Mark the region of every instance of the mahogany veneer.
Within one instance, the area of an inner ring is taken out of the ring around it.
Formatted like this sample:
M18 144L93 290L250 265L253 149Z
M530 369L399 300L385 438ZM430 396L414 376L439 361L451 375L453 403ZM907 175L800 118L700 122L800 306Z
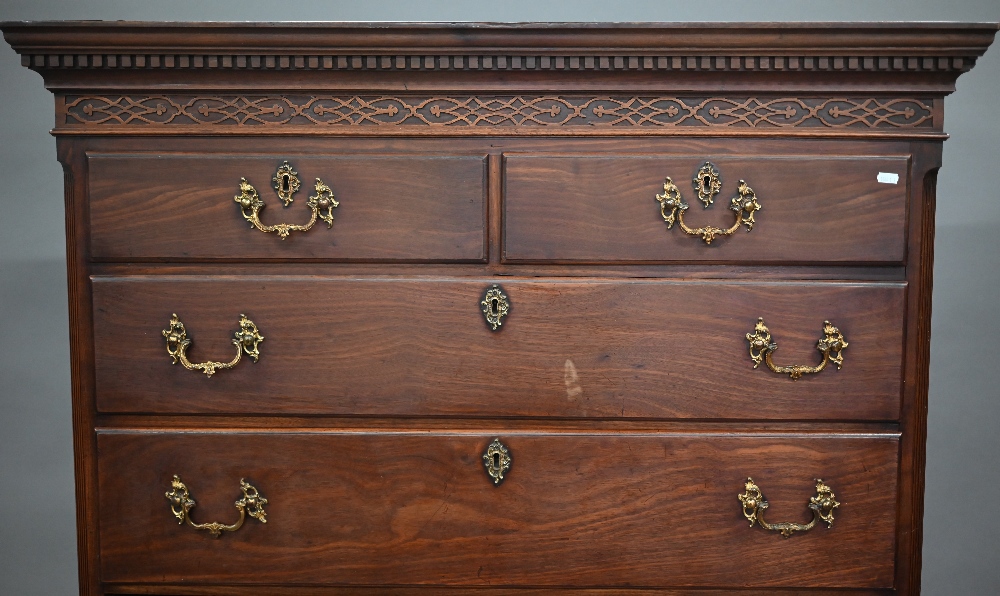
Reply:
M187 433L175 436L155 432L103 431L98 434L100 499L101 517L101 560L103 576L115 582L291 583L468 585L471 577L497 582L551 586L650 585L737 585L870 588L891 586L896 491L869 489L873 486L895 487L898 435L767 434L535 433L505 432L517 463L499 489L482 480L480 452L486 443L479 432ZM816 469L841 480L836 496L846 504L832 529L814 529L822 537L796 544L734 522L731 509L750 462L758 462L756 479L771 501L770 517L804 520ZM161 469L172 469L190 486L199 518L232 520L239 479L250 468L256 473L248 477L272 503L266 525L247 521L245 540L214 540L163 521Z
M485 258L486 173L484 156L413 155L319 156L315 153L260 156L208 154L204 155L149 153L149 146L131 154L88 154L91 242L94 259L140 260L290 258L318 258L354 260L483 262ZM313 179L321 178L344 205L333 210L336 232L320 221L310 234L293 234L283 241L275 235L249 234L244 220L231 221L236 208L231 197L238 194L241 176L255 186L266 205L259 215L264 224L283 223L305 224L310 219L304 196L314 194ZM303 183L298 199L286 208L271 190L275 169L286 160L292 163ZM233 143L236 152L244 143Z
M81 594L308 594L632 592L917 594L919 589L934 210L943 139L943 99L993 40L997 24L186 24L73 22L2 24L5 37L54 92L58 156L65 169ZM240 314L252 318L263 338L259 359L208 376L171 363L163 331L174 312L185 322L192 361L229 360ZM753 228L706 242L666 223L657 199L668 176L678 185L690 227L732 225L730 199L743 179L761 202ZM760 316L770 329L776 364L816 365L827 319L844 334L843 365L793 379L752 364L747 337ZM189 487L194 521L232 523L243 477L266 498L267 524L252 519L218 539L177 521L166 498L175 474ZM331 221L281 238L250 227L235 200L243 177L259 191L262 223L305 224L316 177L340 201ZM832 523L782 536L749 523L738 495L751 475L768 500L767 520L806 523L821 477L836 497L817 496L818 512L839 500ZM722 190L706 209L691 182L706 161L719 169ZM507 295L511 309L494 332L479 303L494 283ZM303 184L287 208L276 196L271 179L287 160ZM488 447L497 438L512 458L502 480L488 475Z
M658 154L590 154L583 143L564 144L581 155L504 154L504 262L582 262L731 261L764 263L813 262L902 262L905 252L906 186L877 183L878 172L895 173L905 180L909 167L906 154L893 157L832 155L813 156L777 153L809 150L786 144L769 150L767 155L715 157L712 161L721 172L722 190L707 209L693 194L690 179L706 160L704 156L685 155L685 146L675 141L665 141L658 145ZM759 219L772 229L780 229L780 243L772 236L738 230L736 238L714 240L711 245L694 241L677 230L665 235L663 218L649 216L659 208L650 196L650 189L661 191L665 176L671 176L690 206L685 217L690 227L709 225L728 229L735 216L728 206L741 178L752 187L762 207Z
M486 330L477 299L491 279L369 280L310 277L150 277L108 278L94 278L96 406L102 412L325 414L506 417L897 420L898 416L903 343L902 328L905 283L680 282L657 280L603 281L502 280L513 309L499 334ZM175 310L188 327L193 361L231 359L232 331L240 313L246 313L265 335L261 359L210 379L164 365L164 341L159 332ZM746 337L759 315L765 318L778 345L777 362L819 362L816 346L825 316L840 326L849 340L845 368L792 381L752 368Z

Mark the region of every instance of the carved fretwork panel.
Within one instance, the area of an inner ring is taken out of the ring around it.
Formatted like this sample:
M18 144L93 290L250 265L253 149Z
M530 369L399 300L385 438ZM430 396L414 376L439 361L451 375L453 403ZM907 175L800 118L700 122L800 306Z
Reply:
M797 97L744 96L740 97L524 95L412 95L400 96L378 95L136 95L90 96L66 96L62 121L65 127L106 125L129 126L165 126L170 125L260 127L288 126L387 127L499 128L560 127L581 129L598 127L629 128L708 128L777 130L790 128L829 129L936 129L932 98Z

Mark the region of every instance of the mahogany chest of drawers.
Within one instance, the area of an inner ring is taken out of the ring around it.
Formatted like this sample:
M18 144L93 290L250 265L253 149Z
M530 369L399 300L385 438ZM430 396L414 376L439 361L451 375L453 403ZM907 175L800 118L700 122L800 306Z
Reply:
M914 594L919 586L935 184L943 142L943 99L991 42L997 26L948 24L700 25L143 24L92 23L3 24L5 37L55 94L57 153L65 171L81 593L90 594L232 594L641 592Z

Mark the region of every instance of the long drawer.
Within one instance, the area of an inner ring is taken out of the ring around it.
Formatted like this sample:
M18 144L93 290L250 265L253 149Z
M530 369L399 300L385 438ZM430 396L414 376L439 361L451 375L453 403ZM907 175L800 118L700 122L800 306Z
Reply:
M496 332L486 323L481 300L497 279L356 279L321 277L136 277L93 279L96 406L104 412L300 414L505 417L892 420L899 416L905 283L680 282L659 280L589 281L508 279L498 288L508 299L509 311ZM240 315L245 314L265 340L259 344L259 362L246 357L236 367L209 376L173 364L164 334L174 312L185 326L190 362L230 360ZM747 336L754 333L759 317L768 327L774 365L815 365L824 360L817 343L825 338L824 320L836 326L847 342L840 371L831 363L821 373L800 375L772 372L763 361L755 369Z
M195 260L200 259L320 259L350 261L445 261L478 262L485 258L486 170L483 155L271 155L162 153L108 154L88 154L89 205L92 256L99 259ZM338 207L317 208L320 217L308 231L288 230L284 239L279 229L265 233L251 226L243 213L252 213L252 206L242 206L233 199L243 196L241 178L251 185L262 204L256 216L263 227L285 224L305 226L311 218L310 197L328 197L316 189L316 179L327 185ZM278 191L282 185L291 201L286 207ZM297 179L299 191L291 192ZM280 169L287 161L290 171Z
M898 447L897 435L691 433L687 434L623 433L453 432L184 432L99 431L100 574L104 582L275 584L530 586L840 587L885 588L892 586ZM805 523L814 517L807 506L820 477L834 495L832 526L820 521L811 530L794 532L789 539L749 524L739 498L750 476L768 501L765 521ZM266 499L264 524L247 516L243 527L216 538L177 521L166 498L176 474L196 505L188 510L192 523L236 523L241 477ZM494 484L481 457L497 437L512 460L502 483Z
M908 158L903 156L789 155L742 156L617 154L561 155L511 153L504 156L504 259L508 262L624 263L688 261L762 263L841 263L860 262L901 263L905 256ZM733 212L731 198L738 196L741 181L748 185L752 195L758 210ZM662 209L656 195L664 195L668 176L687 209ZM711 183L698 185L716 193L708 192L703 203L693 183L707 179ZM681 229L685 225L693 232L712 226L720 232L688 234ZM729 237L719 233L737 225ZM752 226L742 222L752 215ZM664 216L672 217L669 229Z

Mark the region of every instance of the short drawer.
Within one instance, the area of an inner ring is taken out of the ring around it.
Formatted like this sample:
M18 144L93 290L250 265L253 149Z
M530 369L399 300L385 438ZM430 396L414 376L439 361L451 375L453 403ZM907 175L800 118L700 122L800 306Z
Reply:
M683 282L656 280L582 281L551 279L356 279L321 277L243 277L137 276L93 279L97 408L105 412L295 414L502 417L893 420L899 416L905 283ZM233 339L242 313L254 323L263 337L257 363L245 356L237 366L210 376L172 364L164 334L174 312L185 326L191 362L226 361L234 357ZM825 338L824 320L837 327L847 342L841 370L829 363L823 371L793 380L790 374L772 372L763 361L754 369L747 334L754 334L759 317L768 327L774 365L815 366L824 360L817 343ZM486 322L482 305L485 292L498 281L510 308L496 332Z
M333 584L337 585L690 587L889 588L893 583L898 441L896 435L768 434L707 432L686 434L396 431L192 432L100 431L97 437L101 581L113 583ZM817 494L817 477L833 492L832 522L794 533L788 538L749 523L739 498L750 476L768 502L764 521L806 523L814 517L807 505ZM240 528L217 539L176 519L166 498L176 474L197 506L188 510L192 523L236 523L242 478L266 499L264 524L248 515ZM483 456L497 437L511 461L499 485L488 475Z
M507 262L638 263L697 261L740 263L899 263L904 260L908 158L897 156L714 156L707 154L697 156L508 154L504 161L504 258ZM706 161L712 162L722 187L706 209L692 184ZM670 177L688 208L678 211L669 230L656 196L664 193L665 177ZM742 179L753 189L758 205L751 231L739 220L748 215L730 208ZM685 223L691 231L708 226L723 230L738 224L731 236L687 235L677 219L682 211Z
M464 155L293 155L89 154L88 160L91 257L110 260L287 259L305 258L346 261L441 262L477 262L485 259L485 157ZM339 206L318 209L319 216L309 231L264 232L252 226L243 213L253 212L233 199L242 196L241 179L252 185L263 205L256 217L265 228L280 224L307 225L311 218L310 196L323 197L316 189L317 178L328 186ZM290 194L291 202L286 207L276 188L280 183L290 192L293 181L279 171L286 161L299 182L299 191Z

